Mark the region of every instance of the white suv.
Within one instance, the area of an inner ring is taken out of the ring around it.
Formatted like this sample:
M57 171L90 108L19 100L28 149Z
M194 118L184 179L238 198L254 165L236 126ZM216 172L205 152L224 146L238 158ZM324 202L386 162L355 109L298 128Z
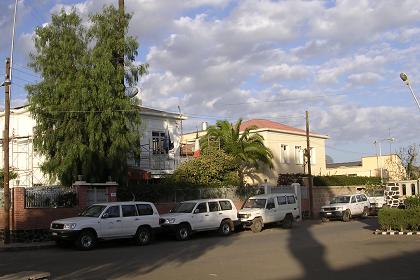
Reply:
M351 217L356 216L367 217L369 213L370 208L370 204L368 199L365 194L354 194L352 195L343 195L334 197L331 201L329 205L322 206L320 214L322 221L326 222L330 219L340 219L346 222L350 220Z
M130 202L118 202L95 204L87 208L77 217L70 218L52 221L50 229L53 238L59 244L65 241L74 241L76 246L82 250L88 250L94 247L98 239L109 239L134 238L138 245L147 245L152 239L154 230L159 227L159 215L157 210L153 203L145 202L132 201Z
M237 210L233 202L228 199L203 199L199 200L185 201L180 203L169 213L161 216L160 223L162 227L174 233L178 241L179 240L185 240L189 239L192 232L197 231L218 230L223 235L229 235L234 229L235 224L238 222L237 215Z
M260 232L264 226L264 224L273 223L282 223L284 228L288 228L292 227L293 221L299 218L299 211L295 194L291 193L275 193L271 194L259 195L248 198L247 200L238 214L238 218L244 227L249 228L255 233Z

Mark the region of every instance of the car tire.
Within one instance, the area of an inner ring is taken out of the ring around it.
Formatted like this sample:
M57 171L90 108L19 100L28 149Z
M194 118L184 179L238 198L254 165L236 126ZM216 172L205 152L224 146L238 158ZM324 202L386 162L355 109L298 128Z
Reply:
M229 219L227 219L222 221L220 226L219 229L219 233L224 236L227 236L231 234L233 229L233 225L231 220Z
M152 232L150 228L146 226L142 226L138 228L138 229L135 236L135 241L137 245L142 246L149 244L152 240Z
M323 223L329 222L329 219L325 217L322 217L321 220Z
M255 218L252 222L251 227L250 227L252 232L255 233L261 232L263 227L263 222L261 218Z
M89 250L93 249L95 247L97 240L96 235L93 231L89 230L85 230L81 231L78 237L75 242L76 247L80 250L86 251Z
M287 229L292 228L293 224L293 216L290 214L286 214L286 215L282 223L282 227L285 229Z
M187 224L180 224L176 229L175 235L177 240L180 241L185 241L189 239L191 234L191 229L189 225Z
M362 220L363 219L368 217L369 213L369 208L368 207L364 207L363 211L361 215Z
M344 222L349 222L351 217L351 213L350 210L345 210L347 211L344 211L342 219Z

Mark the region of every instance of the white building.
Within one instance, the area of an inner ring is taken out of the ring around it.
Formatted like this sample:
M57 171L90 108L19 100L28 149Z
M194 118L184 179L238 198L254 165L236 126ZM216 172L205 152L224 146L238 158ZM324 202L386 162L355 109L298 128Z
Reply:
M179 114L167 112L149 108L141 107L142 124L139 130L141 137L139 148L141 155L138 159L128 159L130 174L135 177L136 173L146 174L150 178L158 178L163 175L172 173L180 161L180 154L181 122L187 118ZM11 187L18 186L27 187L56 184L58 182L50 182L49 178L41 171L40 167L44 159L33 149L33 132L35 125L35 120L32 118L27 106L24 106L11 109L10 122L10 168L14 170L19 176L10 182ZM4 112L0 112L0 131L4 131ZM3 147L0 151L0 158L3 159ZM3 160L0 160L0 168L3 168Z

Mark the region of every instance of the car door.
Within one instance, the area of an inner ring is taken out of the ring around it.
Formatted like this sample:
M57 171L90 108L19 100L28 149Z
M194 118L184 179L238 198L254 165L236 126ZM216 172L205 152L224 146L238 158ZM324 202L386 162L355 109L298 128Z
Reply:
M295 219L299 214L299 210L297 204L296 198L295 195L287 195L287 201L289 208L289 210L292 214Z
M207 202L200 202L202 203L198 203L193 211L191 222L193 230L202 230L208 228L211 223L210 222L210 216L208 210Z
M135 204L131 204L127 205L121 205L122 217L122 226L121 233L122 231L122 236L134 236L140 223Z
M107 208L102 216L101 221L101 236L105 238L120 236L121 233L122 223L120 207L119 205L112 205Z
M220 225L222 220L223 220L223 212L222 212L218 201L210 201L208 202L209 214L209 228L216 229L214 228L219 228Z
M265 209L265 214L264 223L271 223L275 221L276 221L277 215L277 208L276 206L274 197L271 197L267 199L267 201Z
M277 221L282 221L284 218L287 212L289 207L287 203L287 199L285 195L280 195L276 197L277 202L278 206L277 217Z
M351 213L352 215L356 215L360 214L360 212L356 197L357 196L351 196L350 203L350 207Z

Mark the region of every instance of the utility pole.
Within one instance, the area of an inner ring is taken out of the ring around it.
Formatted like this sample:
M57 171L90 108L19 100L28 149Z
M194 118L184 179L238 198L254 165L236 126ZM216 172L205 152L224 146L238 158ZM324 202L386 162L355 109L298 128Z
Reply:
M10 203L9 172L9 134L10 112L10 82L6 82L5 85L5 121L3 135L3 148L4 162L3 167L4 179L4 193L3 197L4 203L4 244L10 243ZM6 58L6 81L10 81L10 69L11 71L10 62L10 58Z
M310 214L311 220L314 216L313 215L313 183L311 171L311 164L310 145L309 126L309 114L307 110L306 113L306 137L307 143L306 154L308 170L309 188L309 198L310 210Z

